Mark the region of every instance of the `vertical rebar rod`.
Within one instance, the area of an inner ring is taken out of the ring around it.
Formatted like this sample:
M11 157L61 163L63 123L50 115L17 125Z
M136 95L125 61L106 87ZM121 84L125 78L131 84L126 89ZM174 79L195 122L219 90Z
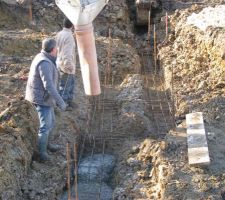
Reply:
M113 114L111 113L110 117L111 115L111 120L110 131L112 134L113 130Z
M91 121L91 116L90 111L91 107L90 109L91 105L90 107L90 102L88 98L87 97L87 101L88 111L87 116L86 129L84 129L88 131L85 131L86 135L88 135L90 131Z
M66 146L67 152L67 180L68 194L68 200L71 200L71 195L70 180L70 146L68 142Z
M91 158L93 158L94 153L96 145L95 141L95 137L94 134L92 138L93 140L93 144L91 152ZM91 163L88 167L88 179L90 182L91 176L91 168L92 166Z
M148 42L148 49L150 52L150 38L151 34L150 36L151 30L151 5L150 3L150 7L148 21L148 40L147 38Z
M29 12L29 20L31 24L33 19L32 8L32 0L29 0L29 8L28 6Z
M77 143L74 143L74 173L75 177L74 180L75 194L75 200L78 200L78 173L77 158Z
M156 75L155 73L152 77L154 91L157 93L153 95L150 95L156 97L157 102L161 101L160 100L157 87L156 84L156 79L155 81L156 77ZM161 133L160 132L160 128L159 124L160 122L158 118L157 118L155 114L154 113L155 119L155 120L157 127L157 134ZM154 112L154 106L152 106L153 110L153 114Z
M108 62L109 68L109 75L112 79L111 74L112 76L112 68L111 64L112 60L112 32L110 27L109 32L109 58ZM112 85L112 80L111 83Z
M147 48L148 46L147 53L147 57L149 52L148 65L147 63L147 68L150 72L150 58L151 44L151 1L150 3L149 13L148 24L148 38L147 39L148 43ZM146 69L146 66L145 67Z
M104 163L105 149L105 141L106 143L105 139L101 142L103 142L102 155L103 156L102 163L102 173L100 175L100 182L99 186L100 184L99 191L99 192L97 196L98 196L98 200L102 199L101 198L101 194L102 188L101 189L103 181L103 177L102 177L104 172L103 168L104 170Z
M174 126L174 129L176 127L175 116L175 108L174 93L174 65L172 65L172 69L171 84L171 90L172 104L172 114Z
M110 71L109 76L110 74L111 80L111 84L113 87L114 81L114 77L112 76L114 76L112 72L112 68L111 64L112 60L112 38L111 27L109 30L109 48L108 52L109 50L108 61L108 67ZM111 125L110 132L114 131L113 130L113 126L112 124L113 122L113 117L111 112Z
M157 41L156 36L156 32L155 23L154 26L154 57L155 71L155 75L157 71L157 46L156 39Z
M105 100L106 92L105 87L103 91L102 102L102 107L101 118L100 125L99 129L100 127L100 131L101 137L103 132L104 126L104 119L105 105Z
M79 154L78 165L78 167L81 161L81 159L83 155L85 146L85 142L87 137L86 133L83 138L82 144L81 147Z
M111 51L112 45L111 30L111 28L109 28L109 33L108 38L109 42L108 49L107 64L106 77L106 84L109 84L110 83L111 69L111 64L112 50Z
M168 37L168 13L166 12L165 22L166 24L166 40Z
M94 119L96 114L97 106L96 100L97 101L96 99L99 97L94 96L93 99L93 105L94 109L93 114L91 120L92 123Z
M93 136L92 140L93 138L93 144L91 152L91 157L93 157L96 145L95 137Z

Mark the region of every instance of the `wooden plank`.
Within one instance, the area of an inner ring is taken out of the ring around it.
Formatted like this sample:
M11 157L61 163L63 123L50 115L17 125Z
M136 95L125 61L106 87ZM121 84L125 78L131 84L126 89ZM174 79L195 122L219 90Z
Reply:
M188 152L189 165L194 165L199 164L206 165L210 163L207 140L205 132L203 117L203 116L202 112L198 112L194 113L191 113L186 115L187 134Z

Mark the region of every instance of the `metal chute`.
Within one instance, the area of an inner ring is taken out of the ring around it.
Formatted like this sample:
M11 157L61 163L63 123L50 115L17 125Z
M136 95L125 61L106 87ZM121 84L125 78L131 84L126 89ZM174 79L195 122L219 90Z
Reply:
M108 3L109 0L56 0L56 4L62 11L70 20L74 25L85 25L91 23L96 17L107 3Z

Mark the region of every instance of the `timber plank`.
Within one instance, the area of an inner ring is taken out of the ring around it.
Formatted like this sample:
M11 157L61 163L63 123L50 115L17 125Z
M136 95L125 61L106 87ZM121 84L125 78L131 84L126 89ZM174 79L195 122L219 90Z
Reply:
M210 159L209 154L207 140L205 132L203 117L203 116L202 112L196 112L194 113L186 114L187 137L188 149L188 155L189 163L190 165L194 165L199 164L206 165L210 163Z

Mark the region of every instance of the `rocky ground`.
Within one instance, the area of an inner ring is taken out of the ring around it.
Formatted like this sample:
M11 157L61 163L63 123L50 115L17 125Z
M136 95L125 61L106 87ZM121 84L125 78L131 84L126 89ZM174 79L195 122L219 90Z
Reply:
M175 117L177 125L176 130L170 130L166 136L158 138L154 128L154 122L147 111L144 96L144 83L141 63L140 48L145 48L147 33L142 31L138 36L138 28L133 27L134 5L134 1L116 0L110 1L95 21L96 45L103 92L100 99L111 104L103 114L102 109L97 110L97 115L93 115L93 105L91 100L84 95L80 70L78 66L77 73L76 99L77 109L61 113L56 110L57 124L52 140L62 146L60 152L52 154L53 162L45 163L38 163L36 146L38 125L37 115L33 106L23 100L27 76L32 58L40 49L40 41L46 36L54 36L56 31L60 30L62 22L62 14L53 1L33 1L33 20L29 21L27 2L0 1L0 108L1 112L0 117L0 199L4 200L53 199L59 199L66 186L66 142L74 143L91 131L95 137L101 132L97 124L103 123L107 129L104 133L117 140L108 140L106 151L110 151L118 158L111 183L114 189L114 199L169 199L173 200L186 199L208 199L212 200L225 199L225 158L224 143L225 139L224 90L224 46L223 37L225 33L225 29L208 27L205 32L194 26L186 23L188 15L199 12L208 5L223 3L222 1L198 1L198 4L191 6L192 2L180 1L178 5L171 1L162 1L153 17L158 35L158 57L165 80L165 89L170 90L173 82L173 95L175 102L176 113ZM185 118L185 114L196 111L203 112L211 160L211 165L205 166L188 166ZM112 70L110 84L104 85L105 70L109 60ZM165 24L162 17L168 10L169 14L169 37L165 40ZM111 28L112 37L111 46L112 58L109 59L109 28ZM91 115L94 120L90 123L96 125L87 126ZM113 115L109 112L113 104Z

